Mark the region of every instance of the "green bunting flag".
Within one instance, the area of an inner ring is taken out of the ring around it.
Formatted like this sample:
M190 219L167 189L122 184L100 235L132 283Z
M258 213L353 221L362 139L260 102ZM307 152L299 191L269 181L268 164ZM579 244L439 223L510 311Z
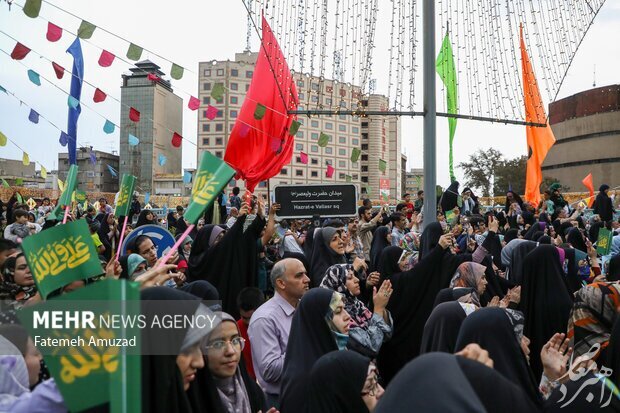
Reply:
M172 78L176 80L180 80L183 76L184 72L184 68L174 63L173 63L171 68L170 75Z
M611 248L613 233L602 226L599 230L596 249L597 253L603 256L608 255Z
M10 186L6 180L4 179L2 179L2 186L5 188L10 188Z
M18 186L22 186L23 184L23 178L16 178L15 181L15 185Z
M329 141L330 141L330 136L322 132L321 133L318 140L318 145L321 147L325 147L327 146Z
M301 125L301 123L295 120L291 123L291 127L289 129L289 135L291 136L295 136L297 133Z
M361 154L361 150L358 148L353 148L350 159L353 163L357 162Z
M16 192L16 197L17 201L19 204L23 204L24 203L22 195L18 192L17 194Z
M86 192L81 190L76 190L75 193L75 200L80 203L82 203L86 201L87 197Z
M263 105L257 102L254 114L254 118L257 120L262 120L266 113L266 107Z
M352 176L349 175L345 175L345 181L348 182L352 182Z
M60 344L52 348L41 347L46 364L69 412L79 412L106 405L106 411L113 413L141 411L141 357L135 354L135 347L140 348L141 331L137 322L117 323L113 320L126 320L137 319L140 314L140 298L139 285L125 280L105 279L47 301L21 309L17 313L22 325L28 329L32 337L37 336L44 342L49 339L64 339L70 342L70 346ZM71 323L68 318L61 322L62 328L55 328L51 315L69 309L77 314L92 313L93 321ZM47 324L36 317L49 316ZM88 231L85 221L80 220L84 228ZM107 345L107 343L121 343L121 345Z
M436 70L439 76L442 80L446 89L447 110L449 114L457 114L458 100L457 79L452 46L447 32L436 61ZM449 170L450 178L453 183L456 180L453 168L453 141L457 123L457 118L448 118L449 128Z
M90 39L92 36L96 28L96 26L88 21L82 20L77 33L78 37L82 39Z
M136 177L132 175L128 174L123 174L120 188L119 195L116 202L114 214L117 217L124 216L128 216L131 204L131 199L134 189Z
M386 166L387 164L385 160L379 159L378 167L381 172L385 172L386 170Z
M71 165L69 169L68 175L63 187L61 188L62 192L61 196L58 201L56 207L51 212L46 219L49 220L59 220L63 219L64 211L64 207L71 205L73 193L76 189L77 181L78 165ZM61 182L59 179L59 183Z
M217 101L221 100L225 91L225 89L222 83L216 83L212 88L210 95L211 97Z
M195 176L192 190L190 203L184 215L185 221L195 224L202 215L204 211L212 202L235 174L235 170L222 160L209 152L205 151L202 156L200 164Z
M5 136L1 131L0 134L0 146L6 146L7 142L8 138L7 140L6 134Z
M131 43L129 47L127 52L126 57L131 60L136 61L140 60L143 50L143 48L139 46L132 43Z
M42 0L27 0L24 6L23 7L23 11L27 16L31 18L35 18L38 17L40 12Z
M85 220L78 220L57 226L30 236L23 239L22 248L37 287L43 298L53 291L77 280L81 280L102 274L102 269L94 243L90 233L88 225Z

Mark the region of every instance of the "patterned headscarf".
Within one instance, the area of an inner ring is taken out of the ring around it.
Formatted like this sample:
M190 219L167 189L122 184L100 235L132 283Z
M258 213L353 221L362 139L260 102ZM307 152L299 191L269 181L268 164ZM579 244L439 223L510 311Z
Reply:
M419 256L420 234L413 232L408 232L403 238L400 243L400 247L406 251L410 252L409 259L408 267L411 268L418 262Z
M620 282L596 282L580 289L575 295L575 301L570 316L568 327L568 338L570 338L570 345L574 350L574 357L588 353L593 345L600 344L601 350L608 346L612 327L617 318L620 311Z
M524 314L520 311L506 308L505 310L510 321L512 325L515 337L520 344L522 339L524 335L524 323L525 321Z
M343 297L344 305L346 311L351 317L350 327L358 327L363 328L367 326L368 322L372 317L372 312L358 299L347 289L346 284L347 278L349 271L353 272L353 266L349 264L336 264L327 269L326 274L321 283L320 287L329 289L341 293Z
M461 287L472 288L473 290L471 294L474 304L479 305L479 299L477 287L479 280L486 275L485 274L486 266L473 262L463 262L459 266L450 282L450 288Z

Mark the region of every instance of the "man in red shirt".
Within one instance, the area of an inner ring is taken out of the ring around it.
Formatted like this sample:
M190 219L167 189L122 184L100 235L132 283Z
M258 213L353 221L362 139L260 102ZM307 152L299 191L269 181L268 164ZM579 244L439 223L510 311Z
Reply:
M257 308L264 303L265 299L263 292L259 289L254 287L247 287L241 290L237 298L237 303L239 310L240 318L237 322L241 337L245 338L246 344L242 352L247 372L253 380L256 380L252 359L251 346L248 334L248 328L250 321L252 315Z
M410 222L411 221L414 208L414 206L412 202L411 201L411 196L408 192L403 195L403 201L406 205L408 210L407 214L407 218Z

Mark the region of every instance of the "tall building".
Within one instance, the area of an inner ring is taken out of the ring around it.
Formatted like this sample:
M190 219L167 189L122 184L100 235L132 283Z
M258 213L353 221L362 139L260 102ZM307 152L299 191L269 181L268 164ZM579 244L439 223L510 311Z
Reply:
M46 181L38 175L35 169L36 163L31 161L28 165L24 165L21 159L17 160L2 158L0 158L0 178L7 181L11 185L31 187L37 187Z
M120 173L129 173L137 177L136 187L139 192L149 192L154 195L159 194L176 194L176 189L182 189L182 147L174 148L171 144L173 133L177 132L182 136L183 100L174 94L170 82L163 79L165 75L156 64L146 60L136 64L129 75L122 75L123 83L121 90L120 157ZM140 122L131 121L129 117L130 106L140 112ZM136 146L129 145L128 137L130 133L140 140ZM148 74L153 74L159 77L157 81L148 80Z
M424 172L423 168L413 168L408 172L406 174L406 180L405 178L406 186L406 192L410 194L414 200L417 196L417 192L424 189Z
M558 179L562 185L569 187L571 191L584 191L585 188L581 182L584 177L592 173L596 191L603 182L615 187L620 181L620 85L612 85L585 91L552 103L549 107L549 122L557 140L548 153L542 167L543 176Z
M115 154L94 150L91 148L81 147L77 149L76 157L78 169L77 185L80 190L91 192L103 192L116 193L119 189L119 177L113 177L109 170L108 165L118 172L119 166L119 156ZM64 181L66 180L70 166L68 153L58 153L58 178ZM90 156L92 150L96 157L96 162L93 164Z
M388 162L387 176L393 174L394 194L400 194L399 182L400 170L400 123L398 119L377 117L371 119L345 115L332 116L299 116L298 120L302 123L296 135L294 153L290 164L284 167L279 174L269 180L271 188L280 184L310 184L351 182L357 185L360 195L365 193L369 182L377 182L377 192L370 194L378 196L378 177L380 173L376 164L371 168L363 161L370 155L374 159L377 155L366 147L374 146ZM198 124L198 160L206 149L220 158L224 157L228 138L242 105L253 75L253 70L258 54L249 52L235 54L235 60L200 62L199 67L199 95L201 102ZM340 107L344 110L355 110L363 105L360 87L297 73L294 76L299 97L299 110ZM218 101L214 101L210 96L212 88L217 82L225 86L225 95ZM219 109L215 119L209 121L206 111L209 104ZM327 147L319 147L318 142L321 132L331 136ZM350 161L353 148L359 148L363 151L357 162ZM267 182L261 182L254 192L258 194L266 194ZM244 182L232 180L229 184L228 193L235 185L244 190ZM328 164L335 168L333 176L329 179L326 174ZM301 163L300 151L308 155L308 164ZM364 132L364 128L373 123L378 126L370 132ZM372 96L370 102L382 100L380 96ZM383 131L385 143L373 143L382 141ZM390 161L393 152L395 159ZM385 102L387 108L387 99L383 98Z

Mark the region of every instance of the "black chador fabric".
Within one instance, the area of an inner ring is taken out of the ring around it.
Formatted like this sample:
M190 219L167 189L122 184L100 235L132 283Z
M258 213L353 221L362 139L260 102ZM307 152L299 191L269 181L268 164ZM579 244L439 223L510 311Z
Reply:
M303 245L303 248L304 254L308 262L311 260L314 241L314 233L316 229L315 227L311 227L307 230ZM310 267L307 267L308 272L310 271Z
M603 222L610 221L613 219L613 215L614 211L613 204L611 198L604 192L611 187L605 184L599 188L599 192L596 197L593 206L594 214L598 214Z
M434 308L425 325L423 333L420 353L439 352L454 353L460 327L463 321L466 317L466 313L459 302L451 301L453 302L445 302L440 304Z
M403 249L395 246L389 246L384 249L382 253L380 258L378 268L374 270L379 272L381 276L381 280L391 279L392 275L401 272L399 265L399 260L402 254Z
M599 230L605 226L605 222L596 222L592 224L591 225L588 231L588 237L589 239L592 243L596 242L598 238Z
M376 229L373 235L370 251L371 260L371 264L370 271L378 271L381 256L383 250L387 247L391 245L386 238L389 231L389 227L385 226L381 226Z
M236 302L239 291L248 286L255 286L257 250L256 242L264 225L264 219L257 216L244 233L243 229L247 214L238 218L232 228L226 232L222 239L216 244L209 247L209 242L212 232L216 229L216 225L207 225L198 232L192 246L188 267L189 280L206 280L216 287L222 301L222 310L238 319L238 310ZM221 230L221 226L217 230Z
M334 351L324 355L315 363L310 374L310 383L308 401L306 413L368 413L368 410L360 395L363 389L367 377L370 359L353 351L345 350L343 351Z
M619 281L620 279L620 254L618 254L614 256L609 260L609 264L607 278L608 281Z
M459 205L457 204L459 193L459 182L453 181L449 186L443 193L441 198L440 205L443 212L445 213L452 210Z
M154 213L150 210L145 209L141 211L138 217L138 219L134 229L144 225L154 224L157 225L158 223ZM148 220L146 217L149 213L155 217L152 220Z
M518 238L518 231L516 228L512 228L507 231L506 232L504 236L504 241L506 244L512 240Z
M280 409L282 413L291 413L304 412L308 401L308 388L310 371L317 360L325 354L338 349L335 339L326 321L326 317L330 309L329 305L334 291L322 288L314 288L307 292L301 300L294 314L287 346L283 371L281 390Z
M515 239L505 246L502 252L502 260L507 269L507 278L516 284L521 284L523 276L523 263L524 259L530 252L536 248L537 244L536 242L519 239Z
M464 261L468 256L456 257L436 243L434 249L423 257L410 271L392 275L391 280L394 291L386 308L391 312L394 322L394 333L391 340L383 344L378 359L380 372L386 383L409 361L419 354L422 335L425 323L432 311L436 295L443 288L447 287L459 263ZM429 239L427 231L436 231L436 226L441 226L437 223L431 223L422 235L422 240Z
M618 317L615 322L611 332L609 344L607 348L607 354L606 356L605 367L614 370L610 378L616 386L620 387L620 317Z
M508 289L513 288L516 284L511 281L505 279L496 274L492 264L491 258L488 254L481 262L481 264L486 266L485 273L487 284L485 291L480 298L481 303L484 307L495 296L502 298L506 295Z
M578 263L576 259L575 250L574 248L563 248L565 255L565 259L568 261L567 264L568 273L566 275L566 281L569 291L571 295L583 287L581 278L578 273Z
M587 247L585 242L583 236L578 228L573 228L568 231L566 237L566 241L571 244L574 248L578 249L584 252L587 252Z
M345 255L340 255L330 247L330 242L332 238L338 231L336 228L330 227L327 227L315 230L314 235L313 249L310 266L311 268L311 281L313 287L319 286L324 276L327 269L331 266L337 264L342 264L346 263L346 259Z
M523 261L523 277L520 306L525 316L524 334L531 340L530 347L530 364L536 377L540 377L542 373L542 365L540 359L540 352L545 343L556 333L566 331L570 312L573 304L573 299L569 292L563 271L559 253L555 247L550 245L541 245L528 254Z
M184 390L182 374L176 363L177 354L180 354L182 345L186 332L179 329L166 330L166 335L151 333L158 336L148 339L150 329L145 329L146 337L142 337L143 354L169 354L170 349L175 348L179 350L176 355L141 355L142 381L142 412L162 413L177 412L182 413L203 411L199 403ZM170 312L164 302L160 306L156 301L171 300L187 303L183 306L175 305L175 309L182 312L184 316L193 316L200 303L196 297L168 287L152 287L141 291L142 312L148 320L152 320L156 316L160 318ZM151 321L147 321L147 325L151 325Z
M524 239L532 241L535 241L534 237L538 232L542 232L539 227L538 224L534 224L536 225L532 225L527 231L524 236Z
M436 297L433 305L436 307L441 304L444 303L455 301L464 296L473 292L474 292L474 288L444 288L439 291Z
M499 238L495 232L489 231L482 245L488 252L492 258L493 262L498 268L503 269L506 267L502 264L501 255L502 247L501 242Z
M420 251L419 258L420 260L424 258L431 253L438 244L440 238L444 233L442 228L439 223L434 222L428 225L424 230L420 237L420 245L419 249Z
M494 362L494 369L522 389L534 404L538 404L542 402L538 392L538 383L528 365L526 357L520 347L519 339L507 313L504 309L495 307L479 309L466 318L461 325L456 345L455 351L460 351L470 343L476 343L489 352L489 356Z

